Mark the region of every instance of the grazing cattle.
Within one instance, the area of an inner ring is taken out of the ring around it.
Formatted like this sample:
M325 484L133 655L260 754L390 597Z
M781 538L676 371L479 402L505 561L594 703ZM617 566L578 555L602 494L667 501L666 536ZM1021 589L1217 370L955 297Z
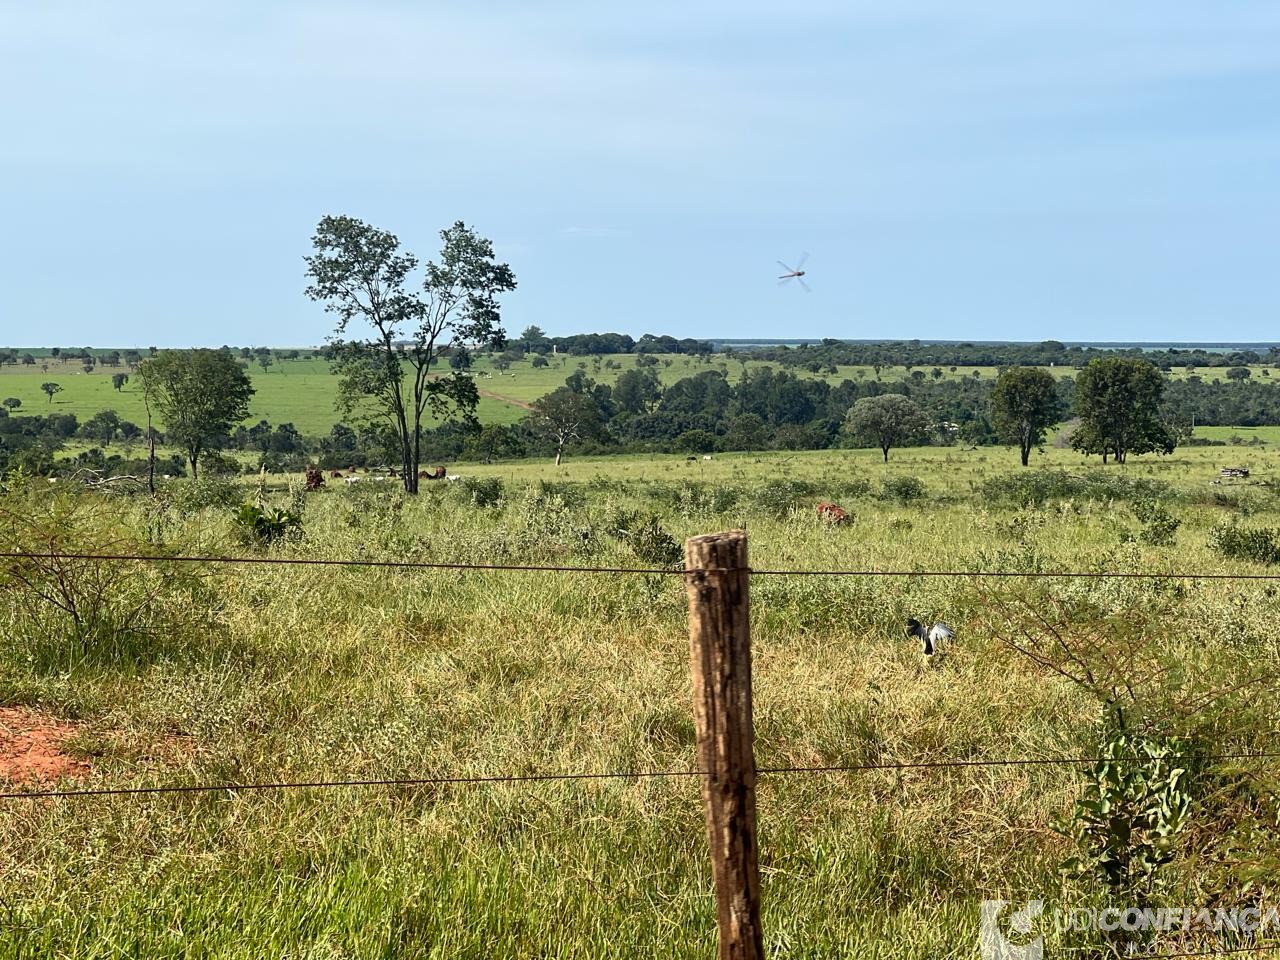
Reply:
M353 484L360 481L362 479L358 476L354 475L350 475L344 478L346 484Z
M701 457L705 461L709 461L713 459L713 456L710 454L706 454Z
M342 479L345 475L340 471L335 470L330 472L330 477L333 479Z
M443 466L438 466L428 470L423 470L418 473L418 479L433 480L444 479L446 475L446 468Z
M693 462L697 460L698 459L694 456L691 455L686 457L686 461L689 462Z
M325 483L325 479L322 471L315 467L309 467L305 472L305 489L309 491L313 491L321 489Z
M847 512L839 506L833 503L825 501L820 501L816 508L817 515L819 519L833 524L844 524L848 522L849 518Z

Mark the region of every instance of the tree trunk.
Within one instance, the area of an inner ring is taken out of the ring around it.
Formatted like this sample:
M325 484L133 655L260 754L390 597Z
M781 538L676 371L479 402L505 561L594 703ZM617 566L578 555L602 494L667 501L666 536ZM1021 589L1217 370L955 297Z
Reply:
M1030 446L1022 446L1020 450L1021 460L1021 464L1025 467L1029 465L1029 460Z
M191 463L192 479L194 480L198 479L197 463L198 459L198 452L193 452L189 454L190 465Z
M882 446L883 462L887 464L890 447L888 446Z
M561 464L563 447L562 445L557 447L555 459L555 465L558 466Z

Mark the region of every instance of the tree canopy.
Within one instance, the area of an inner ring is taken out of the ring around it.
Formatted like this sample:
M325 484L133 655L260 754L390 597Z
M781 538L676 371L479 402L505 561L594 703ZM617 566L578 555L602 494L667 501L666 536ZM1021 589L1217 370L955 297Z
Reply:
M1020 367L1006 370L1000 374L992 393L992 424L998 436L1003 440L1019 447L1022 466L1028 466L1031 449L1043 446L1047 429L1059 420L1061 410L1056 381L1046 369L1031 367Z
M928 422L921 407L900 393L861 398L849 409L845 423L847 431L857 439L878 446L886 463L892 447L902 445L923 434L928 429Z
M442 246L439 261L425 263L420 291L410 286L410 277L420 265L415 255L401 249L398 237L350 216L323 217L312 239L314 254L307 257L308 295L338 317L331 343L339 379L340 405L348 414L359 410L367 400L396 432L406 491L416 494L422 454L422 421L426 412L443 421L460 420L474 425L479 394L472 379L458 368L449 376L434 374L441 346L500 345L504 341L497 295L515 289L515 277L509 266L495 261L491 243L460 221L441 232ZM347 338L353 321L365 326L362 336Z
M1075 384L1075 409L1082 422L1071 438L1072 447L1084 453L1101 453L1104 464L1112 454L1118 463L1124 463L1130 453L1143 453L1158 450L1170 451L1174 441L1160 420L1160 404L1164 389L1164 377L1153 364L1139 358L1109 357L1090 361L1081 372Z
M247 375L232 357L217 350L197 349L177 351L162 351L142 362L139 371L147 404L154 406L164 427L167 439L184 450L194 478L198 476L198 461L203 453L219 448L233 425L247 417L249 400L255 392Z

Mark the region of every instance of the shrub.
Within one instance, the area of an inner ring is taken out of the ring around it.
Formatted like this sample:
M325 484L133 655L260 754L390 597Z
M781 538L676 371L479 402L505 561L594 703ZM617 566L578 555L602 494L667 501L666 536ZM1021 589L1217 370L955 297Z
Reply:
M235 481L225 476L203 474L198 479L175 482L168 486L167 491L175 507L183 511L194 511L209 507L226 508L241 502L242 491Z
M764 513L778 519L783 518L794 508L813 499L819 489L817 485L808 481L787 478L770 480L757 489L753 498L755 507Z
M626 534L626 540L632 552L641 562L661 567L679 568L683 561L683 551L679 542L669 533L661 527L658 516L650 515Z
M181 620L190 616L200 579L180 565L152 562L136 564L61 555L122 553L161 557L162 553L120 524L117 506L88 492L54 494L11 482L9 491L0 496L0 550L29 556L12 557L0 569L0 650L19 643L18 653L37 668L64 669L77 660L135 661L155 652L155 646L183 636Z
M1135 502L1132 506L1133 515L1143 526L1137 538L1144 543L1154 546L1173 546L1176 541L1176 533L1182 521L1172 514L1158 501L1150 499L1143 499Z
M924 483L917 477L907 475L898 477L888 478L883 481L880 495L882 499L905 503L916 501L925 498L926 490Z
M1089 769L1082 797L1077 801L1072 819L1059 827L1060 832L1074 840L1079 852L1063 864L1064 871L1083 880L1101 880L1116 896L1135 896L1145 901L1154 891L1160 867L1175 858L1177 837L1186 822L1192 798L1186 766L1179 758L1184 749L1179 741L1160 742L1119 732L1111 734L1101 748L1098 761Z
M990 502L1013 504L1020 507L1041 507L1051 500L1118 500L1132 502L1143 499L1170 499L1172 491L1166 483L1150 479L1130 477L1112 473L1079 475L1059 471L1037 470L990 478L979 487L979 494Z
M479 477L467 476L456 484L464 501L475 507L490 507L498 505L503 497L503 484L501 479L496 477Z
M1265 564L1280 563L1280 543L1277 539L1277 532L1269 528L1253 528L1243 527L1232 521L1217 525L1211 532L1209 539L1209 547L1224 558L1250 561Z
M301 518L299 514L279 508L270 508L251 503L243 503L234 516L233 521L243 542L253 545L264 546L301 533Z

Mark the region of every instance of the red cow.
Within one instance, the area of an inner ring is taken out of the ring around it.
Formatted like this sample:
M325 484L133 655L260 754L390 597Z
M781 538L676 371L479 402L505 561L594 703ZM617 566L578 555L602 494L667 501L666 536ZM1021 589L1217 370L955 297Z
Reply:
M819 519L832 524L839 525L847 523L849 519L848 515L844 509L833 503L825 501L818 502L816 510Z

